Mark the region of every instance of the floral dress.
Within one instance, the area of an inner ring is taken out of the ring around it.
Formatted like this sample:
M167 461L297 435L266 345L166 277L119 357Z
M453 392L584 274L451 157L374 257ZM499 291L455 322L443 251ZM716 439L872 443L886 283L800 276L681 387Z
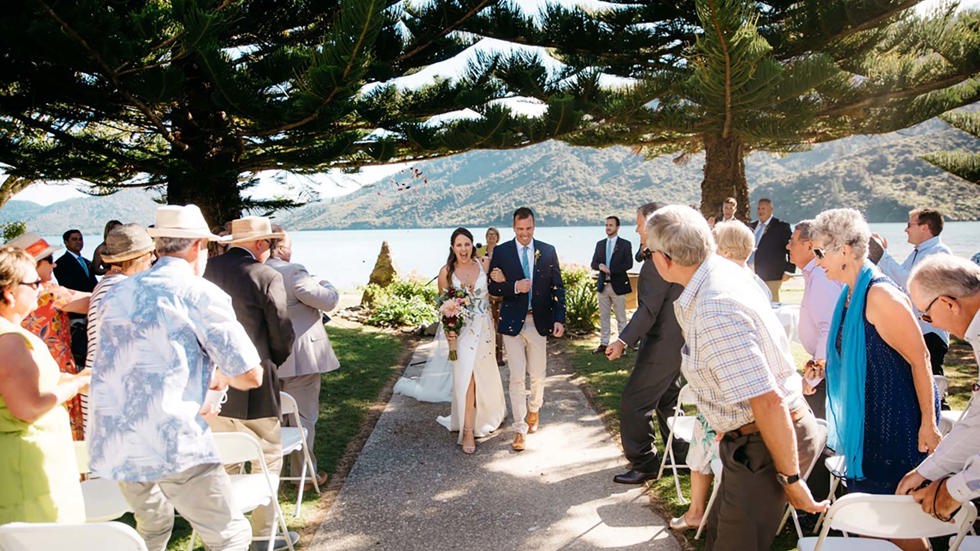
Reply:
M62 373L76 374L78 370L71 351L70 321L67 313L61 309L77 297L77 292L47 281L43 286L38 299L38 307L24 318L22 326L39 337L44 341ZM84 423L81 397L77 395L66 402L69 415L73 440L84 440Z

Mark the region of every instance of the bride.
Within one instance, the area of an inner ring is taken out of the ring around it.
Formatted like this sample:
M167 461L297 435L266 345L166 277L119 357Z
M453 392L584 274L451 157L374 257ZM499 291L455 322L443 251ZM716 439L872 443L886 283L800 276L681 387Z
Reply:
M426 401L436 401L449 381L440 374L448 372L447 364L451 364L451 412L449 416L437 418L438 422L451 431L459 431L458 443L462 445L463 453L475 453L475 438L486 436L498 428L506 413L505 397L495 356L495 333L489 309L486 269L482 261L474 257L473 236L466 228L458 228L452 233L449 259L439 272L438 283L440 294L450 287L467 289L471 297L474 315L466 320L459 334L444 332L440 324L436 338L439 344L425 367L419 380L401 379L395 386L394 391ZM456 341L457 361L448 361L449 344Z

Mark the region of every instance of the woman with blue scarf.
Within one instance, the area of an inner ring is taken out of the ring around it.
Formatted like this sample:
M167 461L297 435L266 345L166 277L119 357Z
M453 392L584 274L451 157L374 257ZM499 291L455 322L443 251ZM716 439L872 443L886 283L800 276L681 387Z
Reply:
M825 270L828 278L845 284L835 310L827 346L827 420L829 425L828 446L844 456L848 490L879 494L892 494L903 476L935 449L941 437L937 427L939 408L927 351L909 299L895 283L879 272L866 258L870 231L862 215L854 209L833 209L821 213L815 221L813 246L818 265Z

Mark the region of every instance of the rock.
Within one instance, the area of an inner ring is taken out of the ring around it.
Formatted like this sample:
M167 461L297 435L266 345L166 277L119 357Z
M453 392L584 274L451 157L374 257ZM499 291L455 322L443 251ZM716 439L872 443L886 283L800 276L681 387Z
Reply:
M368 284L375 284L383 288L391 284L395 279L397 275L391 259L389 246L387 242L383 240L378 257L369 279ZM361 306L371 306L372 298L366 290L362 297Z

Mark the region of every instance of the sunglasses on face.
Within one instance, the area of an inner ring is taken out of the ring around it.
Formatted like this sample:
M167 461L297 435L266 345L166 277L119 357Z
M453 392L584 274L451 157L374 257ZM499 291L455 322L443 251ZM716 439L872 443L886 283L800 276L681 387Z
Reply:
M39 278L38 280L31 282L27 282L25 281L19 282L20 285L24 285L30 287L34 290L38 290L41 285L42 285L43 281Z
M937 295L927 306L922 312L919 316L919 319L927 323L931 324L933 320L929 312L934 305L943 295Z
M825 249L821 248L812 248L813 252L816 258L822 261L829 252Z

